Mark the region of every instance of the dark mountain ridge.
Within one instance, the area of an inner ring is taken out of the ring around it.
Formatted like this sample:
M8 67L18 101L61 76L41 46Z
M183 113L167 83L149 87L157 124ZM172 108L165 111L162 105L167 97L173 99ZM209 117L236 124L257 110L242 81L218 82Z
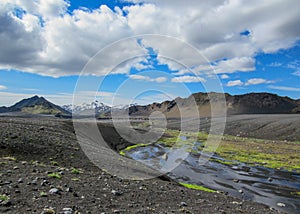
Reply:
M5 113L20 112L30 114L69 114L71 113L67 111L59 106L52 103L47 100L43 97L40 97L36 95L30 98L24 99L9 107L0 107L0 113Z
M225 112L230 115L243 114L277 114L300 113L300 104L299 100L294 100L288 97L284 97L269 93L251 93L240 95L231 95L227 93L224 94L212 92L206 93L199 92L191 95L187 98L181 98L179 97L171 101L165 101L161 103L153 103L145 106L139 105L130 107L128 111L131 116L146 116L155 111L161 111L168 117L180 117L180 112L189 110L192 112L185 113L190 116L196 116L194 112L190 110L195 102L201 116L210 116L211 112L211 104L215 107L216 112L220 114L224 113L224 106L226 107ZM223 102L225 96L226 103Z

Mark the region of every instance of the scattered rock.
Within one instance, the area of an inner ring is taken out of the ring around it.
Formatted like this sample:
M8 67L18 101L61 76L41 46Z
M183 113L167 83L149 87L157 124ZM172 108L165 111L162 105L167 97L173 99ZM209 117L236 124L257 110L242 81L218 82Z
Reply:
M60 194L60 190L56 188L53 188L49 190L49 193L52 194Z
M73 214L73 209L71 208L63 208L63 210L62 214Z
M269 182L272 182L273 180L270 176L268 179Z
M55 210L52 208L45 208L42 212L41 214L55 214Z
M5 200L7 201L2 201L1 204L3 206L8 207L12 205L12 202L9 200Z
M277 206L281 207L285 207L286 205L283 203L279 202L278 204L277 202Z
M237 191L242 194L243 192L243 190L241 189Z
M180 206L186 207L187 205L187 203L185 202L180 202Z
M122 195L122 193L118 191L114 190L111 191L111 192L113 195L118 196Z
M234 179L233 182L238 183L240 181L238 179Z
M242 205L244 203L242 202L232 201L234 202L230 202L233 204Z
M18 181L18 183L23 183L23 179L21 178L19 178Z

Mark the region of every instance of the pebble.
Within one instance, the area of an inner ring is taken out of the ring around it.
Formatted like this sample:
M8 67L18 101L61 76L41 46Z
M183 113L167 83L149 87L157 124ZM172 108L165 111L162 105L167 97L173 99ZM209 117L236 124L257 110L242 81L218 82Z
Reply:
M113 195L118 196L122 195L122 193L115 190L112 190L111 192Z
M16 166L12 168L15 170L20 169L18 168L20 167Z
M238 179L234 179L233 182L238 183L240 181Z
M180 202L180 206L182 206L186 207L187 205L187 203L185 202Z
M66 187L66 192L72 192L73 191L72 187L68 187L67 189Z
M21 178L19 178L18 181L18 183L23 183L23 179Z
M37 185L37 178L33 180L32 179L31 184L36 185Z
M244 191L240 189L240 190L237 191L242 194L243 192Z
M281 207L285 207L286 205L283 203L279 202L278 204L277 202L277 206Z
M41 214L55 214L56 213L54 209L50 208L45 208L42 212Z
M72 214L73 213L73 209L71 208L63 208L63 214Z
M60 193L59 189L55 188L53 188L49 190L49 193L52 194L59 194Z
M272 182L273 180L270 176L268 179L269 182Z

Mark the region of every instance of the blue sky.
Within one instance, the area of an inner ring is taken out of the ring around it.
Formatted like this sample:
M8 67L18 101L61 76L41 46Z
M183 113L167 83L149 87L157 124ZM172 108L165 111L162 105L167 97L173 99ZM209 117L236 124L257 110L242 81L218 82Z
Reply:
M297 1L250 1L246 3L241 1L217 1L201 2L194 0L182 1L152 0L95 1L31 0L22 2L15 0L3 0L0 4L0 39L1 46L0 61L0 105L10 105L22 99L38 94L60 105L72 103L74 89L80 96L76 102L89 102L96 98L109 105L159 102L179 96L184 97L196 92L204 92L208 89L233 94L241 94L255 92L269 92L300 100L300 15L296 7ZM218 87L209 87L214 84Z

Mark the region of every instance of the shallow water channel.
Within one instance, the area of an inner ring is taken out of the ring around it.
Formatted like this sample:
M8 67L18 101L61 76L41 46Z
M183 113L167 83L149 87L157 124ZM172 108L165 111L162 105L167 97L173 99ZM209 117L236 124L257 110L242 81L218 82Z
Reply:
M300 213L300 174L298 173L272 169L259 166L250 166L243 163L235 162L228 164L227 161L213 154L208 162L202 163L202 158L210 154L199 152L188 153L186 148L174 148L170 149L162 144L154 144L147 146L136 147L125 152L126 156L143 163L162 172L166 172L168 176L177 181L186 183L199 185L226 193L232 196L265 204L278 210L290 213ZM195 146L199 146L201 143L195 141ZM226 161L226 165L217 161Z

